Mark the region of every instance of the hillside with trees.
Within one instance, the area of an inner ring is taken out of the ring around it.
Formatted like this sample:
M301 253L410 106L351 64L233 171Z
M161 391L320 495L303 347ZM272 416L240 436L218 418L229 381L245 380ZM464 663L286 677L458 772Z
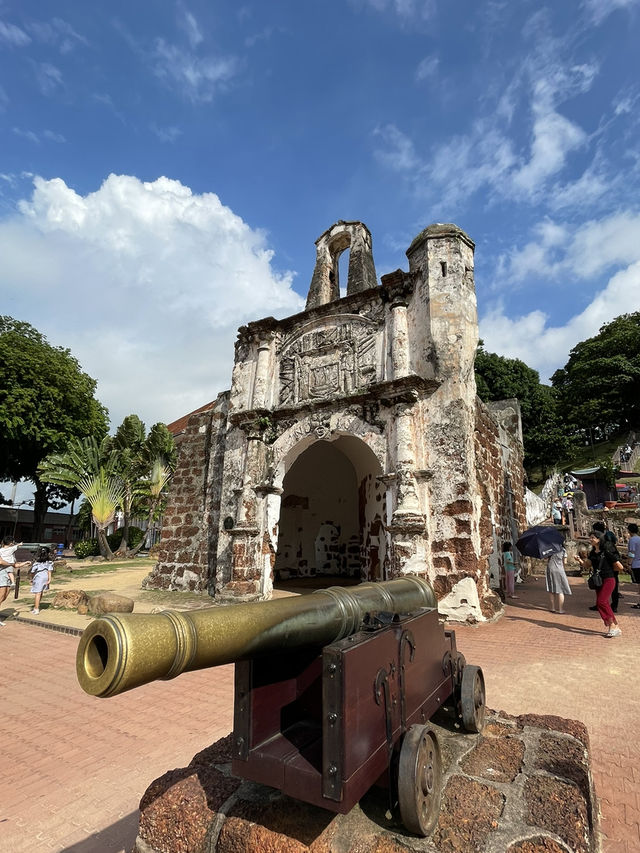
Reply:
M476 355L475 369L478 394L484 402L517 397L521 405L526 470L539 469L543 480L558 463L564 464L583 447L605 441L618 434L625 440L629 432L640 429L640 312L622 315L602 326L597 335L579 343L571 350L567 364L553 374L551 386L541 383L537 372L518 359L513 359L486 352L481 340Z

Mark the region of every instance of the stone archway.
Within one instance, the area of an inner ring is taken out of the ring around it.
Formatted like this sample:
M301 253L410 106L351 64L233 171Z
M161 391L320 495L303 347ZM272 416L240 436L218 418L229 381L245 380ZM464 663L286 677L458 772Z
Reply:
M379 482L380 464L371 449L361 440L353 436L334 435L329 439L316 440L299 454L294 447L289 458L293 459L283 479L275 568L276 580L305 576L326 577L328 584L342 578L381 580L385 578L387 546L384 530L384 486Z

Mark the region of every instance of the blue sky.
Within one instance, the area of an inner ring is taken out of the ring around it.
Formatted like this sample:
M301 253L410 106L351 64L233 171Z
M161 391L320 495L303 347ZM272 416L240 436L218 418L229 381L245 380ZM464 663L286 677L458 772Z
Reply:
M561 3L421 0L210 0L89 3L0 0L0 311L33 324L56 344L68 346L98 383L98 396L109 409L114 427L131 411L147 422L171 421L229 387L236 328L249 320L295 313L304 303L315 260L314 240L336 219L360 219L370 226L378 275L407 265L405 251L414 236L430 222L457 222L475 241L480 331L488 350L523 359L546 379L566 362L570 348L620 313L640 310L639 0L565 0Z

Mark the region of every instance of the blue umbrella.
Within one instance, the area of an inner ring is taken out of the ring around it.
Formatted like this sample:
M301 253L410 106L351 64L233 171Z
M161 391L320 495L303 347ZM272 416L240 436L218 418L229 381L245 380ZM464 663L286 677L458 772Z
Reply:
M516 543L516 547L522 555L540 559L549 557L552 554L561 551L564 546L564 535L554 527L539 525L530 528L523 533Z

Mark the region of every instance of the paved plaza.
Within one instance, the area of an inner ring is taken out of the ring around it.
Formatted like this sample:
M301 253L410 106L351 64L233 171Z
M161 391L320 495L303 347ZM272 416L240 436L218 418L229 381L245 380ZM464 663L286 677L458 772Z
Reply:
M0 631L0 686L2 697L2 729L0 819L0 851L56 851L60 853L129 853L136 835L139 799L151 781L170 768L186 766L194 754L232 729L233 667L180 675L175 681L155 683L104 701L84 695L75 679L76 636L9 619ZM582 579L570 579L574 595L566 600L569 612L563 616L548 612L543 580L530 579L517 589L519 598L507 607L506 616L492 625L456 627L458 646L470 663L481 665L486 677L488 706L514 714L543 712L585 721L590 733L596 788L601 804L604 853L637 853L640 849L640 746L635 727L640 703L638 660L640 653L640 610L633 610L637 587L623 586L619 617L623 638L604 639L598 614L587 610L594 598Z

